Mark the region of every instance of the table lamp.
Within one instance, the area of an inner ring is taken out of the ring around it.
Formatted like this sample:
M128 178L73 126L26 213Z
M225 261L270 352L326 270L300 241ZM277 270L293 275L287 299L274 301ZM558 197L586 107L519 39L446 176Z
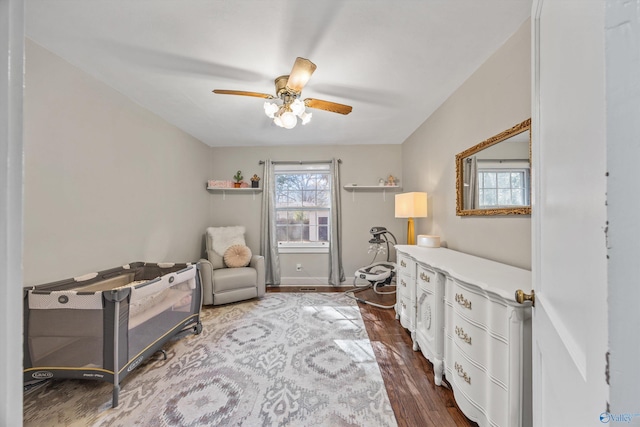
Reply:
M415 245L416 243L415 237L414 218L427 217L427 193L421 192L410 192L395 195L395 218L408 218L407 239L407 244L411 245Z

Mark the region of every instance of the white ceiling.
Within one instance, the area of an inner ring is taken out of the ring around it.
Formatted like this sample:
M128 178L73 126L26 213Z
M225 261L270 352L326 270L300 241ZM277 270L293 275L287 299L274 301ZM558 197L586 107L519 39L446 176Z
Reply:
M532 0L173 0L26 0L26 33L28 37L210 146L245 146L311 144L400 144L458 88L530 15ZM353 112L347 116L314 109L311 123L288 130L276 126L264 115L261 98L212 94L212 89L234 89L274 94L274 78L289 73L297 55L312 60L318 67L303 91L303 96L353 105Z

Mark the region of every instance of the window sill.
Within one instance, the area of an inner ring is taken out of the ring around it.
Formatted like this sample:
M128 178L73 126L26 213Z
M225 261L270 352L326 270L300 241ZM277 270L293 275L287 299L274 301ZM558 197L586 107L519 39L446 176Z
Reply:
M329 253L329 246L310 246L306 247L300 246L297 247L293 246L278 246L278 251L280 254L297 253Z

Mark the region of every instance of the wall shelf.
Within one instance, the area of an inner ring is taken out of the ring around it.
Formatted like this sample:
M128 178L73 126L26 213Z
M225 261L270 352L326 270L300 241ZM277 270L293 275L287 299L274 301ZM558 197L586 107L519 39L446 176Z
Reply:
M401 191L403 187L399 186L390 186L370 185L366 185L348 184L343 186L344 189L348 191L384 191L382 192L389 191Z
M383 200L386 201L386 192L397 192L402 191L402 186L389 186L371 185L367 185L347 184L342 187L346 190L352 192L352 200L355 201L355 192L382 192L383 196Z
M262 188L253 188L249 187L243 188L229 188L211 187L207 187L207 191L208 190L215 193L228 192L262 192Z
M222 193L223 197L223 201L225 199L227 194L252 194L255 200L256 193L260 193L264 190L261 188L253 188L249 187L243 188L229 188L211 187L207 187L207 190L211 193Z

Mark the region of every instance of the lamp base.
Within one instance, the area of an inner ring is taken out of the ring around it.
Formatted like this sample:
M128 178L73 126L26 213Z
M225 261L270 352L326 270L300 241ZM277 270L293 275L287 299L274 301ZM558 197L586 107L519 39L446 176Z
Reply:
M415 245L416 243L415 234L414 223L414 219L410 217L409 219L408 217L407 239L407 244L410 245Z

